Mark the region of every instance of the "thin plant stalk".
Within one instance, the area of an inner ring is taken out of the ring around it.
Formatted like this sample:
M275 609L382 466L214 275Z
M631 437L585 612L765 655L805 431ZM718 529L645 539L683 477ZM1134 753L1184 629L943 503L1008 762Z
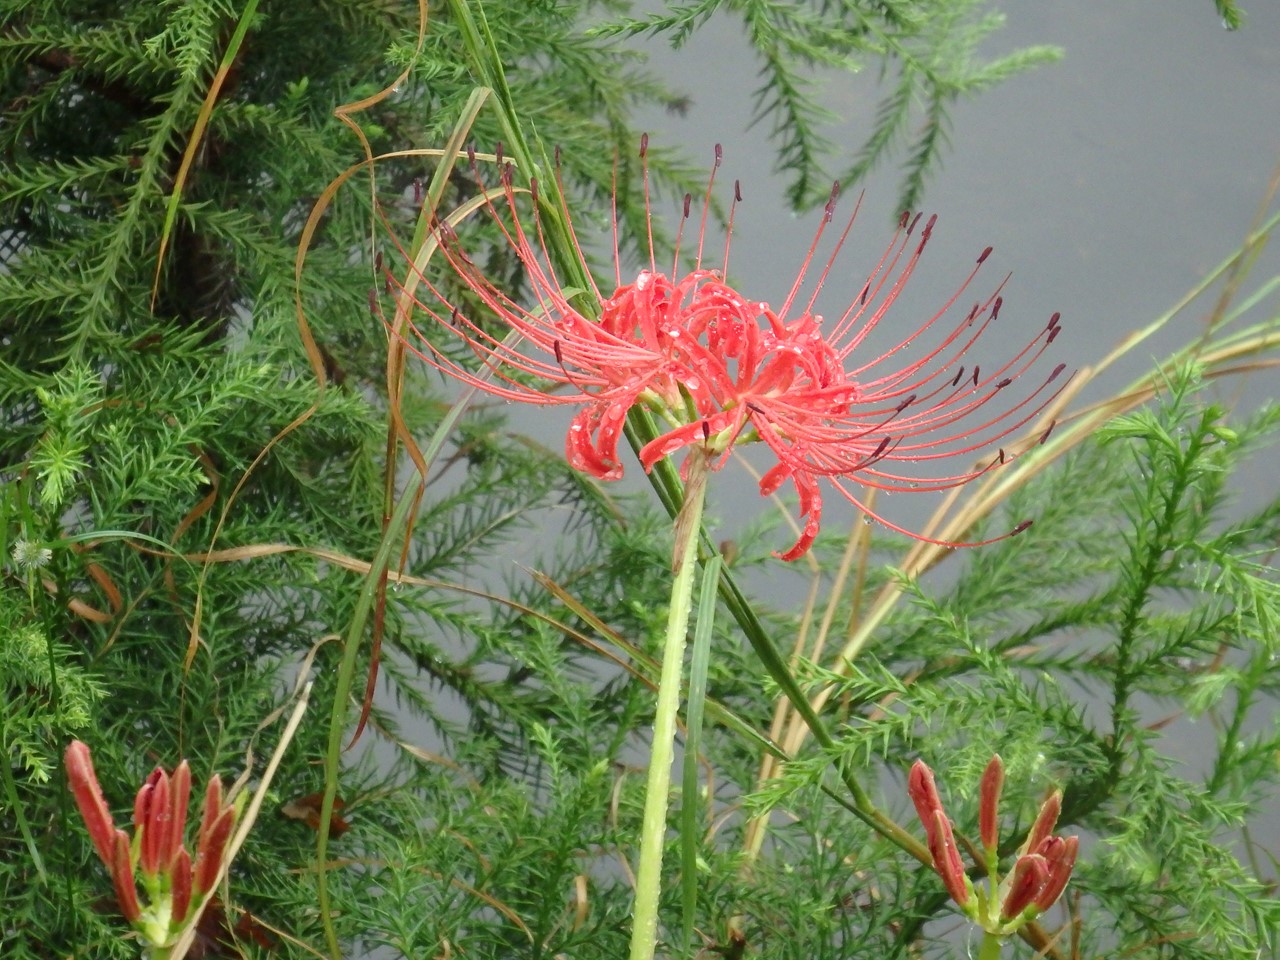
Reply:
M708 465L705 453L698 448L690 453L683 505L676 522L672 590L663 655L646 791L636 883L630 960L652 960L656 949L658 910L661 887L661 869L666 836L670 782L687 631L691 611L702 515L705 499Z

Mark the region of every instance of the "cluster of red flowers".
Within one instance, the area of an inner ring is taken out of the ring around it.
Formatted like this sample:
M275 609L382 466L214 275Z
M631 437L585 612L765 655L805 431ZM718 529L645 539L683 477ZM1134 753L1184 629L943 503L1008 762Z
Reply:
M218 878L238 811L225 801L219 776L213 775L206 790L194 862L184 844L191 777L187 761L182 761L171 775L158 766L145 780L135 798L133 838L115 825L95 774L89 747L77 739L66 749L65 762L70 787L98 854L112 878L119 906L126 919L154 946L170 946L184 927L195 918ZM141 879L146 901L139 900L137 880Z
M981 780L979 794L979 832L991 889L976 888L968 876L958 850L951 821L947 817L937 791L932 771L923 761L917 760L908 777L908 792L926 832L933 865L953 901L991 934L1008 935L1052 906L1062 894L1072 873L1078 850L1078 838L1052 835L1061 811L1061 793L1056 791L1044 802L1018 854L1011 872L1000 882L998 871L999 855L998 808L1005 770L998 754L989 763Z
M566 292L550 260L534 183L532 229L519 215L510 165L502 166L505 211L490 202L486 207L524 267L536 304L523 306L490 280L445 226L437 234L450 267L495 318L475 318L451 303L429 276L417 280L432 295L418 304L437 330L418 330L410 347L432 365L464 383L509 400L579 406L565 443L571 465L603 480L623 473L617 447L627 414L637 404L647 404L670 428L639 453L644 469L684 448L701 446L719 467L737 444L762 441L777 459L759 483L766 496L790 481L798 494L804 532L782 558L792 560L808 551L821 523L823 478L863 512L900 531L873 511L850 482L886 491L945 490L967 482L1008 459L1002 448L984 465L972 462L976 451L992 448L1037 417L1061 388L1059 364L1018 402L982 409L1022 376L1060 332L1057 313L1010 356L987 368L961 361L1000 314L999 292L946 320L991 248L984 249L968 278L939 311L912 324L908 335L888 352L863 357L867 338L888 313L914 269L935 225L904 214L892 242L846 311L832 323L813 311L856 216L856 209L808 294L801 297L821 236L834 215L837 190L833 190L815 238L781 307L748 298L726 284L721 272L704 268L702 255L715 172L706 192L692 271L679 276L679 248L671 277L658 270L650 241L649 265L627 284L622 281L614 208L614 239L617 287L608 297L598 289ZM440 330L464 341L483 363L479 370L462 365L437 344ZM959 468L935 468L958 457L969 461ZM681 232L690 215L691 196L685 195ZM907 346L915 346L909 362L898 357ZM644 201L650 214L647 169ZM567 207L559 212L573 231Z

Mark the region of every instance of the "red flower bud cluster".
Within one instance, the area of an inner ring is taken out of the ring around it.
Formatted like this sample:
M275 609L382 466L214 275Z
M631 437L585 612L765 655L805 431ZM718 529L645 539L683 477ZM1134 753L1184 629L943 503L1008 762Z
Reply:
M917 760L908 777L908 793L925 828L933 865L954 902L989 933L1003 936L1011 933L1052 906L1061 895L1072 873L1078 850L1078 836L1064 838L1053 834L1061 808L1061 793L1057 790L1044 802L1009 875L1001 882L999 876L998 803L1004 780L1004 767L997 754L987 766L979 787L979 833L990 883L988 889L976 888L968 876L958 850L951 821L946 817L931 770L923 761Z
M193 860L184 844L191 780L189 766L184 759L170 775L158 766L147 778L135 797L133 837L115 826L94 771L89 746L76 739L66 749L65 760L69 784L96 850L110 873L121 912L154 947L170 946L184 927L196 919L206 897L217 881L238 811L225 801L219 776L215 774L207 786ZM137 881L141 881L146 898L139 900Z

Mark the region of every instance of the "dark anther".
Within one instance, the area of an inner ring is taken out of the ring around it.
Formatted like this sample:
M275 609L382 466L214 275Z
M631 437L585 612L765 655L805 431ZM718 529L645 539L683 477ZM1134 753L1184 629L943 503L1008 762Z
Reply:
M452 306L450 315L449 324L454 327L459 327L460 313L458 306Z
M1002 297L997 296L993 304L991 316L992 320L996 320L1003 303Z
M921 213L917 213L911 221L907 231L908 235L909 234L913 233L917 224L922 215Z
M896 408L895 414L900 413L913 403L914 403L917 398L917 394L912 394L900 402Z
M538 200L538 182L536 177L530 177L530 194L532 202L536 205Z
M747 401L745 405L747 409L754 413L759 414L763 416L765 412L764 410L751 401Z
M383 268L383 253L379 250L375 255L375 272L381 273Z
M723 156L723 150L721 144L718 143L714 145L714 165L716 169L721 165Z
M1001 447L998 451L998 455L997 462L1000 464L1004 464L1006 461L1006 457L1005 450Z
M870 456L866 462L869 463L878 459L884 454L891 442L891 437L885 435L880 442L873 453Z
M686 219L690 216L691 202L692 198L690 193L685 193L683 200L683 207L682 218Z
M1054 312L1050 318L1048 325L1049 330L1056 329L1059 325L1061 314L1060 312Z
M561 342L557 339L553 341L553 349L556 360L559 365L563 366L563 362Z
M502 166L504 155L503 145L501 141L498 141L495 150L495 161L498 166Z
M476 164L476 152L474 143L469 143L466 148L469 164L474 168Z
M556 167L559 168L561 163L561 148L558 144L554 149L554 162Z
M1038 445L1044 444L1049 438L1056 424L1056 421L1052 421L1039 438Z
M711 432L710 426L708 421L704 420L701 423L701 427L704 439L705 440L709 440Z
M981 309L981 304L976 302L971 309L966 319L966 324L971 325Z
M1049 334L1046 340L1046 344L1052 344L1061 330L1061 327L1054 327L1049 330Z
M1002 389L1006 387L1012 383L1012 378L1005 378L997 383L995 387L996 391Z
M952 387L956 387L963 377L965 372L965 367L962 365L959 369L950 385Z
M860 294L859 299L860 305L866 305L869 293L869 280L864 286Z
M835 181L832 186L829 197L824 209L824 222L830 222L833 218L836 204L840 191L840 186L839 181Z
M743 199L741 189L740 180L735 179L734 184L734 196L735 202L742 202Z
M414 204L417 205L421 204L423 197L423 186L421 178L415 177L413 181L414 197Z
M370 311L374 313L378 313L378 296L376 288L371 287L368 291L368 300Z
M389 297L393 292L393 285L389 274L384 280L384 291Z
M1028 519L1021 522L1011 531L1010 536L1015 536L1023 532L1032 526L1033 520Z
M972 376L972 382L974 386L977 386L980 378L979 373L980 369L979 365L975 365Z
M648 142L649 140L647 132L641 134L639 156L642 160L646 155L648 147Z
M990 246L987 246L976 261L979 265L985 262L994 249Z
M933 214L928 220L921 236L921 242L922 244L930 238L932 230L937 220L937 215Z
M1067 364L1061 363L1055 367L1046 381L1046 385L1056 379L1064 370Z
M899 229L902 229L906 228L911 215L909 211L903 211L899 219Z

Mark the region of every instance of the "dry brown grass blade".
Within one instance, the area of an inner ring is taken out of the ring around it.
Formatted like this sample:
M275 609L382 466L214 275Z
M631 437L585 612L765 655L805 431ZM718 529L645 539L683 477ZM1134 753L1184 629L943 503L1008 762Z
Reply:
M424 268L435 247L434 236L427 229L436 221L437 208L450 175L473 125L488 95L488 90L480 89L473 92L440 156L440 161L420 214L408 275L400 285L387 353L385 382L388 400L388 425L386 443L382 531L385 536L394 509L399 447L403 446L423 480L407 520L407 529L412 530L427 483L429 464L404 421L402 406L406 351L401 329L411 315L415 305L413 292ZM387 573L385 569L380 571L373 607L369 667L359 716L347 749L358 741L369 719L379 671L381 646L385 628ZM408 559L412 538L405 535L398 566L402 572ZM425 257L418 262L424 247L427 251ZM349 117L343 122L354 123Z
M165 256L185 184L201 144L215 105L224 85L234 66L250 24L256 12L258 0L248 0L207 91L187 142L168 202L157 255L149 308L154 312Z

